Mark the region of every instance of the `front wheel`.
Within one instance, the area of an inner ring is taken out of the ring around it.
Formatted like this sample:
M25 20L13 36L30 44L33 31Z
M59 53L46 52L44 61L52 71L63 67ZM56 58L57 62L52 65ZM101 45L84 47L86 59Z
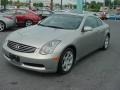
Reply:
M25 23L26 28L27 27L32 25L34 23L30 20L27 20Z
M0 21L0 32L4 30L5 30L5 24L4 23Z
M64 74L67 73L72 69L74 62L75 57L73 49L69 48L68 48L65 50L64 51L61 56L58 66L58 73Z

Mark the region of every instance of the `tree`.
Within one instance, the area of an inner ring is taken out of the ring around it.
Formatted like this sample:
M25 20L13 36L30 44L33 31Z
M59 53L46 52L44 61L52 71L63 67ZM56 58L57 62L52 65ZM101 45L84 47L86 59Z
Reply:
M40 7L43 7L43 3L39 2L41 3L38 3L39 8Z
M9 5L12 5L14 3L12 2L14 1L10 0L8 2Z
M44 6L42 2L38 3L34 3L33 6L36 7L43 7Z
M37 7L37 3L33 3L33 6L36 7Z
M4 8L5 10L8 3L8 0L1 0L1 4Z
M113 5L114 3L115 7L119 6L120 4L120 0L114 0Z
M17 7L18 9L21 5L20 4L20 1L18 0L15 2L15 4Z
M94 9L96 8L96 1L91 1L89 8Z
M111 4L111 0L105 0L105 6L110 6Z
M100 8L103 4L104 3L93 1L90 2L92 3L87 3L88 8L89 10L94 11L96 12L100 10Z
M77 5L73 5L73 8L76 9L77 7Z
M69 5L64 5L65 8L69 7L67 6Z

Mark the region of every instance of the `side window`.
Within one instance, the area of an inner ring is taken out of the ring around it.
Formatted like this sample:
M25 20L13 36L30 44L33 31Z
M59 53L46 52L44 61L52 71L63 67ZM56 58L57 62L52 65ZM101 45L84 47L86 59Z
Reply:
M97 17L98 25L98 26L102 26L103 24L103 22L99 19Z
M91 16L87 17L87 18L85 22L84 26L89 26L93 28L96 28L98 26L98 22L97 22L96 18L95 18Z
M17 10L17 14L19 15L23 15L27 13L26 11L22 10Z

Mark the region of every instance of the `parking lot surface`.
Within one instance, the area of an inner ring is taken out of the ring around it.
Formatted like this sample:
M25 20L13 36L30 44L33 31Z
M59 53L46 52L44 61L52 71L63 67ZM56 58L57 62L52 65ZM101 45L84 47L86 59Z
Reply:
M10 31L9 29L3 32L0 32L0 90L120 90L120 66L120 28L119 30L120 21L105 21L110 25L111 31L111 44L110 48L106 51L98 50L92 53L79 61L77 65L75 65L75 66L71 72L65 75L59 75L54 73L52 74L45 74L31 71L18 68L10 64L3 58L1 50L2 50L2 44L4 41L6 36L15 30L16 30L16 27L13 31L12 28Z

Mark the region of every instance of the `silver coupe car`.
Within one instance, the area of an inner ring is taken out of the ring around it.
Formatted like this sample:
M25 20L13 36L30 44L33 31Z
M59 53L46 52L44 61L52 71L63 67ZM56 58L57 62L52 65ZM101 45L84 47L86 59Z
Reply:
M15 16L12 15L7 13L0 13L0 32L3 31L8 28L12 27L16 25L16 21Z
M95 51L97 49L101 49L101 48L106 50L109 46L110 36L110 31L109 26L98 18L92 15L79 14L67 13L60 13L62 14L57 13L59 14L54 14L40 22L36 25L32 26L16 31L12 33L7 37L3 46L3 54L6 59L12 64L19 67L26 69L42 72L58 72L64 74L69 72L72 68L75 63L83 57L91 52Z

